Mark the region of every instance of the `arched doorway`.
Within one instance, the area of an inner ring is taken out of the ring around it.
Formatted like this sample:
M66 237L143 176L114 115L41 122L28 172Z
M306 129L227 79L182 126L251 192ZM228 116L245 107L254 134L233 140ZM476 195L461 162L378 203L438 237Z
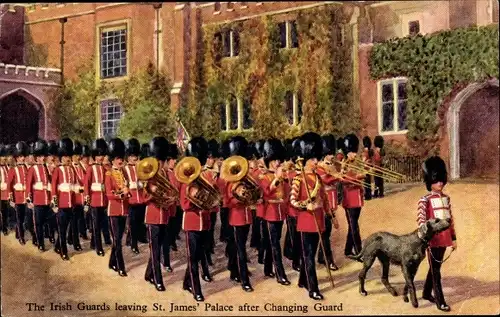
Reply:
M0 97L0 142L5 143L13 143L20 141L32 142L38 139L41 130L42 132L40 137L44 137L43 133L44 129L44 110L43 106L39 100L24 89L20 89L8 93Z
M499 99L498 80L494 79L483 83L475 83L468 86L455 97L449 109L448 116L448 128L450 140L450 177L454 179L469 177L480 178L491 178L498 179L499 169L499 157L500 153L499 144Z

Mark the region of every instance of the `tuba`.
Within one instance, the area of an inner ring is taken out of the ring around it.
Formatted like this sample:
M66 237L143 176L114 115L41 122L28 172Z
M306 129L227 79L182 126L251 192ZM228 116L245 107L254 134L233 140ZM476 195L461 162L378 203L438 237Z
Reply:
M197 207L201 209L211 211L221 203L221 197L218 191L201 175L202 169L200 161L194 157L186 157L179 161L175 168L175 176L179 182L187 184L187 191L186 195L190 202L191 202Z
M155 157L147 157L137 163L137 179L143 182L153 181L158 189L153 192L148 190L148 186L144 186L146 192L152 196L152 202L159 207L165 209L169 208L175 200L177 200L179 196L179 192L170 182L167 177L161 174L160 162Z
M249 170L249 165L247 160L241 156L233 156L228 158L222 163L221 172L221 178L230 183L237 183L233 188L232 193L236 199L246 205L254 205L262 196L262 191L256 181L248 174ZM244 190L239 194L241 187Z

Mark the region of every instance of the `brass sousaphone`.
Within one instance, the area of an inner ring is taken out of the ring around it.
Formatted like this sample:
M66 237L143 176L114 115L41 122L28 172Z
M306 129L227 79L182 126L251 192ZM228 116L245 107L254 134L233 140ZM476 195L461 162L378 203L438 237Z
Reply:
M262 196L262 191L256 182L249 174L249 165L247 160L241 156L232 156L223 161L221 168L221 176L227 183L236 183L232 189L232 193L236 199L246 205L254 205ZM239 190L243 185L243 191ZM241 192L243 194L237 194Z
M149 181L153 181L158 190L154 192L149 191L146 185L145 187L146 192L152 196L153 203L159 207L166 209L172 205L179 197L179 192L170 182L167 177L160 173L160 163L155 157L147 157L137 163L137 176L140 181L144 182Z
M187 198L197 207L203 210L211 211L221 203L221 197L218 191L201 175L202 169L200 161L194 157L186 157L177 163L174 170L175 176L179 182L187 184Z

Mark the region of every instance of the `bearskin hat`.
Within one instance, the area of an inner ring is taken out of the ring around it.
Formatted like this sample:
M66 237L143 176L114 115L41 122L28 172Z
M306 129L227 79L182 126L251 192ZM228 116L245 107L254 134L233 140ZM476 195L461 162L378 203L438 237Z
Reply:
M299 137L297 137L292 140L292 160L295 162L298 157L301 156L301 138Z
M4 157L7 156L6 151L7 153L6 146L4 144L0 144L0 157Z
M227 139L223 141L220 148L221 156L221 157L225 159L229 157L229 139Z
M291 139L285 139L284 143L285 153L285 159L288 160L293 160L294 155L292 143L293 143L293 140Z
M142 144L141 147L140 159L142 160L143 159L151 156L150 145L146 143L144 144Z
M108 146L106 141L102 138L95 140L92 145L92 155L93 157L98 156L104 156L108 154Z
M219 145L217 141L214 139L212 139L208 141L208 150L207 154L209 157L218 158L220 155Z
M83 145L82 148L82 157L90 157L91 155L91 151L89 146L87 145Z
M36 156L47 156L48 154L48 145L46 141L44 140L40 140L36 141L33 147L33 155Z
M345 152L348 153L352 152L357 153L359 149L359 140L357 136L353 134L348 134L344 139Z
M157 136L152 139L150 143L150 155L161 161L166 161L168 157L169 147L169 143L166 139L166 138L161 136Z
M248 143L247 152L246 158L247 156L248 158L249 159L258 159L259 157L259 155L257 151L255 146L255 142L252 141Z
M58 145L56 141L54 140L49 140L48 143L48 155L55 156L59 155L58 154Z
M126 141L125 145L126 149L126 156L139 156L140 154L141 145L140 144L138 140L134 138L131 138L127 140Z
M109 154L108 154L110 162L114 160L116 158L122 158L122 160L125 156L126 150L125 143L119 138L114 138L110 140L109 145Z
M362 141L364 149L365 148L371 148L372 143L370 137L366 136L364 137L363 137Z
M82 155L83 149L82 144L78 141L74 141L73 150L73 154L76 155Z
M323 146L321 137L317 133L311 132L306 132L300 139L300 156L306 161L313 158L317 158L318 160L322 158L323 150Z
M208 144L206 140L202 137L200 136L194 138L190 140L186 147L186 156L189 156L196 157L203 166L206 162L208 154Z
M13 156L15 152L15 146L11 144L6 144L4 148L5 154L5 156Z
M28 145L29 148L28 155L34 155L34 143L32 142L31 141Z
M168 159L177 159L179 156L179 150L176 144L174 143L169 143L167 158Z
M322 136L323 156L330 155L335 155L337 146L336 145L337 142L335 138L332 134L327 134Z
M258 154L258 158L263 158L264 156L264 148L265 140L259 140L255 142L255 148Z
M229 141L229 156L233 156L238 155L244 157L246 157L248 153L247 152L248 141L242 136L233 136Z
M447 171L445 162L438 156L432 156L425 161L422 166L424 175L424 182L428 191L431 191L431 185L438 182L443 182L443 184L447 184Z
M381 149L383 148L384 144L384 140L382 136L378 135L374 138L374 143L375 147L377 147Z
M284 147L280 140L279 140L275 138L272 138L265 141L264 146L264 161L267 167L269 167L269 162L275 160L277 160L284 161L286 152Z
M64 138L59 141L58 151L58 155L59 157L68 156L72 156L73 154L73 141L69 138Z

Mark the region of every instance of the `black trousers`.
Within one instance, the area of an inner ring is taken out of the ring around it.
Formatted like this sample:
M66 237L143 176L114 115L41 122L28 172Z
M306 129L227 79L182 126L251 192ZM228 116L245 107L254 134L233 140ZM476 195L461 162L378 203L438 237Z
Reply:
M198 264L204 256L204 245L208 239L209 231L186 231L186 250L187 254L188 262L183 283L184 288L191 287L194 295L202 295L199 273L199 268Z
M375 186L376 188L374 193L374 197L383 197L384 195L384 179L380 177L374 176L374 180Z
M209 255L210 254L214 252L215 244L215 228L217 220L217 212L211 212L210 217L211 225L209 231L209 241L207 249L209 251Z
M30 234L32 238L33 241L36 241L36 234L34 228L34 210L27 207L29 206L25 205L25 218L24 225L26 229Z
M128 216L129 218L129 222L128 234L130 237L127 236L127 239L130 239L130 244L132 248L138 248L138 241L140 237L144 234L142 228L144 224L144 215L146 206L141 204L142 205L129 205L129 212ZM148 237L149 235L149 227L148 229Z
M56 219L58 235L55 245L55 248L61 251L61 255L68 255L67 240L67 234L68 226L70 225L73 214L72 208L59 208L56 214Z
M435 247L427 249L427 256L429 263L429 270L424 284L423 295L431 295L432 290L436 300L436 304L445 304L444 294L443 293L441 281L441 271L440 273L442 263L438 262L443 260L446 249L445 247Z
M220 231L220 241L223 242L227 242L228 237L232 236L231 230L229 226L228 216L229 212L229 208L223 207L221 207L220 214L220 220L221 224Z
M301 246L300 233L296 231L297 225L297 218L289 216L287 216L287 230L285 239L284 252L284 256L292 261L292 265L296 267L300 265L301 250Z
M260 246L262 237L261 236L261 218L256 216L256 212L253 212L252 226L252 230L250 243L250 247L254 248L258 250Z
M46 206L36 206L35 204L34 209L34 228L38 245L44 247L44 228L45 224L49 222L51 220L52 216L52 211L48 205Z
M311 292L319 292L319 289L316 271L315 256L318 247L319 241L319 233L301 232L300 233L302 250L301 248L301 257L302 259L300 268L299 281L299 285L303 285L305 287Z
M145 278L149 280L153 278L156 285L163 285L162 273L160 264L161 254L161 250L164 238L167 234L167 225L148 224L147 228L149 247L150 251L150 255L148 263L145 274Z
M176 213L174 219L173 218L174 224L174 236L173 234L174 239L177 239L181 231L182 227L183 211L181 207L180 206L176 206Z
M269 229L267 225L267 221L265 219L261 218L260 223L260 229L261 241L260 245L258 249L258 258L259 262L263 262L265 267L270 267L272 264L272 258L271 258L267 256L267 252L270 246ZM264 262L267 258L268 263ZM271 272L265 271L265 273L269 273Z
M73 244L74 249L75 248L79 246L81 247L79 236L81 234L85 233L85 229L83 229L83 233L80 229L81 222L84 222L84 216L83 205L75 205L73 208L73 212L71 220L71 224L68 231L68 242L69 244Z
M371 187L372 179L371 175L366 175L364 180L365 182L366 183L370 185L370 187L367 187L369 186L364 187L364 197L366 200L370 200L372 197L372 192Z
M228 246L229 256L228 267L231 273L231 277L240 277L241 281L243 285L249 285L250 283L248 272L247 260L246 245L247 240L250 229L250 224L242 226L232 226L233 235L232 239L228 240Z
M110 228L112 240L112 246L109 264L110 267L114 266L118 268L118 270L125 271L125 265L122 250L122 239L124 234L127 217L125 216L110 216L109 218Z
M354 249L354 253L358 255L362 248L361 238L359 231L359 225L358 223L361 211L361 207L356 208L346 208L346 216L348 223L348 231L346 241L345 249L344 254L352 254Z
M0 216L1 226L1 230L5 232L8 230L9 220L9 209L10 207L8 203L8 200L1 200L0 203L0 210L1 218Z
M170 259L170 253L172 241L172 236L175 240L175 236L171 233L172 229L168 227L168 225L166 225L167 227L167 231L162 240L161 245L163 257L163 263L164 267L171 266Z
M25 222L26 208L27 210L26 204L16 204L15 208L16 224L16 238L19 239L23 239L23 241L25 237L24 220Z
M103 249L102 237L101 235L103 222L106 222L106 207L91 207L90 211L92 218L92 226L91 243L91 247L94 247L98 251L102 251Z
M332 224L333 219L329 216L325 216L325 230L322 234L322 238L328 263L329 264L334 264L333 252L332 251L331 242ZM318 262L321 263L325 263L325 258L323 254L323 251L320 247L318 254Z
M267 232L269 237L269 243L266 249L266 254L264 262L264 268L265 274L272 272L272 264L274 263L275 272L277 279L287 279L283 265L281 246L280 242L282 233L283 221L266 221L267 228L268 228Z

